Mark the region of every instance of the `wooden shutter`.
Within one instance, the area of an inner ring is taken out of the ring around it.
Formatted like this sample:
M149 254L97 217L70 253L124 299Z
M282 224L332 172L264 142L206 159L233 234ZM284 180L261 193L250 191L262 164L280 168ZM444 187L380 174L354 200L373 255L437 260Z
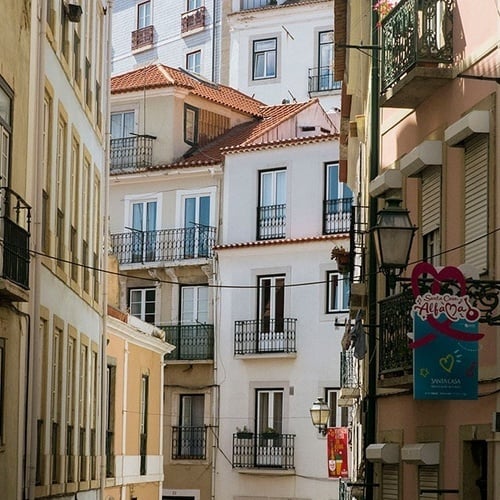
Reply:
M437 490L439 487L439 465L432 465L430 466L418 466L418 476L419 500L439 500L438 492L432 493L421 493L421 490Z
M400 500L399 493L399 464L382 464L382 500Z
M422 171L422 234L425 235L439 228L440 227L441 211L441 166L433 166L427 168Z
M485 272L487 268L487 245L488 239L486 235L488 231L488 142L489 136L485 134L478 134L465 142L464 162L465 170L465 233L465 262L474 266L481 272Z

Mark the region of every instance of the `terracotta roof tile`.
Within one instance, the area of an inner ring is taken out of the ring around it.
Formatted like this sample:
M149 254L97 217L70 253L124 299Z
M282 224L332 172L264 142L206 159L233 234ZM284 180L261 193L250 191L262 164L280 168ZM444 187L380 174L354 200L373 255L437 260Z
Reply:
M345 239L345 234L338 234L334 235L322 235L297 238L288 238L269 240L261 240L227 244L215 246L213 249L217 251L222 250L260 246L284 245L322 241L330 241L340 239Z
M263 103L237 90L227 86L206 81L191 75L184 71L179 70L160 64L154 64L111 77L111 94L117 94L149 89L172 87L181 87L187 89L193 94L213 102L256 117L260 116Z

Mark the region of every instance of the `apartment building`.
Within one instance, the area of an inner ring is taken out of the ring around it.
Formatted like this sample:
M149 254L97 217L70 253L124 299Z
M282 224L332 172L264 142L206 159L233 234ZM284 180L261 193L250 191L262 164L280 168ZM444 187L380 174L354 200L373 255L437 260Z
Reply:
M384 199L400 198L417 228L406 273L385 286L372 253L367 255L368 304L379 304L368 309L370 355L378 361L366 369L362 392L366 396L364 419L367 425L362 446L366 454L356 493L365 498L436 498L444 494L473 499L486 499L499 497L498 464L498 299L499 295L498 196L498 80L499 76L498 13L494 3L482 3L480 12L467 2L401 0L383 12L374 11L371 22L366 22L372 9L370 2L335 2L336 26L341 43L358 46L362 40L369 40L380 55L380 62L370 53L339 49L336 70L344 76L343 117L347 147L341 162L345 162L349 180L361 173L362 191L372 227L376 224L376 210L382 208ZM467 301L471 317L432 313L423 333L419 303L436 304L443 300Z

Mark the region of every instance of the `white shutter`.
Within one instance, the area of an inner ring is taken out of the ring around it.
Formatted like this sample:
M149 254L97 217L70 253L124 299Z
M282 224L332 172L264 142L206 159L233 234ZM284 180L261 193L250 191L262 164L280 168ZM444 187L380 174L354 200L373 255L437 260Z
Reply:
M476 239L478 240L465 245L465 262L474 266L481 272L487 271L487 255L488 209L488 142L489 136L484 134L474 136L465 142L464 162L465 168L465 244Z
M399 500L399 464L382 464L382 495L381 500Z
M423 170L422 175L422 234L425 235L439 228L440 227L441 209L441 166L432 166Z
M418 480L419 496L419 500L438 500L438 493L420 493L421 490L437 490L439 486L439 465L433 465L429 466L418 466Z

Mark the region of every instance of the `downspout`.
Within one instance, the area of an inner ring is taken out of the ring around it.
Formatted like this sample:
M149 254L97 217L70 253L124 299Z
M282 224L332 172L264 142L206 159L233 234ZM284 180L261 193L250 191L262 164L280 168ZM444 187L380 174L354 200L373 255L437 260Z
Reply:
M365 442L365 450L368 445L375 443L376 433L376 408L377 360L376 356L377 348L376 342L377 334L376 328L377 322L377 263L373 239L369 234L368 255L368 322L369 326L368 345L368 385ZM369 181L373 180L378 175L379 163L379 132L380 128L379 121L379 64L378 53L372 57L371 82L370 117L370 142ZM366 500L373 500L374 464L366 460ZM379 35L377 27L378 15L372 4L372 34L371 40L372 46L377 46L379 42ZM369 199L369 228L375 227L377 218L377 198ZM372 0L373 5L377 0Z
M104 144L103 152L104 154L104 185L103 208L102 218L103 222L102 233L102 269L106 271L108 267L107 250L108 250L109 210L109 162L110 164L109 144L110 90L111 66L112 47L111 42L112 14L113 0L108 0L105 12L107 18L105 34L106 47L104 79L103 86L103 98L105 95L105 103L103 120ZM101 283L103 293L102 302L102 325L101 348L101 441L100 488L100 498L105 499L106 473L106 437L107 407L108 391L106 390L107 382L106 371L107 364L106 351L108 338L107 333L107 316L108 292L107 275L103 272Z
M34 236L32 240L33 256L33 262L31 280L31 289L32 299L29 306L31 319L30 326L31 332L28 332L28 363L31 367L26 380L28 387L26 415L26 441L24 445L24 454L26 458L24 492L23 497L31 500L35 499L37 452L37 412L40 405L41 396L40 391L34 389L35 378L40 372L41 361L40 357L43 347L38 345L39 341L38 329L40 314L40 289L41 257L37 254L42 248L41 244L42 226L40 218L42 211L42 203L41 188L44 184L44 168L39 168L43 160L43 144L44 138L42 132L44 124L45 63L45 52L44 47L46 35L46 21L44 15L47 9L46 0L40 0L37 6L33 7L32 24L36 22L38 32L36 38L36 60L33 65L38 85L32 94L31 88L29 94L34 96L34 107L38 112L34 114L36 118L29 127L33 141L33 156L28 167L32 165L36 173L36 182L32 184L30 199L34 201L33 219L31 225ZM30 58L34 54L30 51Z

